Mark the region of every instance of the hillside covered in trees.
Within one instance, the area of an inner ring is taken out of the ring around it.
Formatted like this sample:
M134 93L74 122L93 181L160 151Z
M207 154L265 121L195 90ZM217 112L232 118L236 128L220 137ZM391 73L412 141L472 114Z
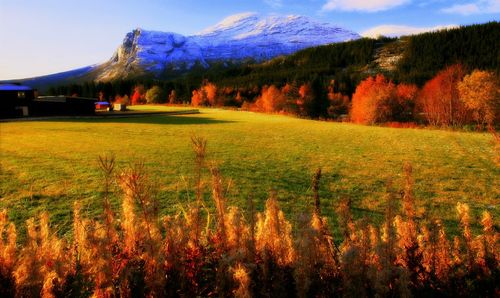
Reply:
M352 94L359 81L369 75L380 72L398 81L422 85L446 66L459 63L469 70L476 68L500 72L500 22L491 22L486 24L468 26L394 39L382 37L378 39L363 38L359 40L306 49L288 57L277 58L265 63L257 65L237 68L221 72L210 71L205 74L206 78L221 85L232 85L239 86L247 84L277 84L296 81L300 82L309 81L316 75L341 82L346 85L339 88L342 93ZM394 70L388 71L380 67L376 60L377 51L393 47L399 43L399 52L393 56L402 55Z

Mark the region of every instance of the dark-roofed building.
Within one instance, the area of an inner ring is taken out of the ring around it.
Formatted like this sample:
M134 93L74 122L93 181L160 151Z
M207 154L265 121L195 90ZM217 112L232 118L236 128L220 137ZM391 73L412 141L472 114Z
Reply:
M97 101L97 99L77 97L59 96L41 96L36 98L33 102L31 115L36 116L48 116L65 115L69 116L74 115L91 115L95 114L95 104Z
M8 118L28 116L64 116L91 115L95 113L95 104L98 99L89 98L60 96L51 96L35 97L35 90L29 87L16 84L0 84L0 118Z
M35 90L27 86L20 85L16 84L0 84L0 117L5 118L27 116L29 115L29 109L35 97Z

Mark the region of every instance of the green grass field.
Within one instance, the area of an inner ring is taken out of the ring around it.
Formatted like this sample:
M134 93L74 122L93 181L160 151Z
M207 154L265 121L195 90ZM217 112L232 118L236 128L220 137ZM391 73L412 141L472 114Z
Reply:
M102 195L102 176L98 169L97 157L110 152L116 156L119 169L143 159L153 181L157 186L162 215L178 212L180 203L185 204L192 197L193 174L193 155L190 142L191 135L200 135L208 140L208 161L218 164L223 175L232 181L228 194L230 204L244 207L248 196L253 197L260 211L270 190L276 189L281 206L291 220L311 206L310 176L318 166L323 168L321 191L323 211L335 227L334 209L342 197L352 198L355 217L367 217L376 222L382 221L385 204L384 198L386 181L392 178L394 187L399 191L402 187L402 165L406 160L413 164L417 203L421 216L442 218L451 234L457 229L455 206L458 201L469 203L476 219L482 210L489 209L498 223L499 170L494 164L493 137L488 134L419 129L397 129L305 120L283 116L210 109L202 109L200 114L177 116L152 116L137 118L105 119L82 119L0 123L1 174L0 191L0 209L7 208L11 217L18 224L46 209L62 234L70 228L72 205L75 200L80 200L90 216L99 214ZM118 211L119 189L115 187L114 205ZM162 107L140 107L144 109L173 109ZM210 201L208 185L205 200ZM210 180L206 172L207 185Z

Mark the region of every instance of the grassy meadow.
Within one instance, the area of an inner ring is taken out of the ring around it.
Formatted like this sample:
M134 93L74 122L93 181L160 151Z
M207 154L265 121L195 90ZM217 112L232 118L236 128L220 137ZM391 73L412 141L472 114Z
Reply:
M258 210L262 210L270 190L275 190L281 207L291 222L312 205L311 177L317 167L321 167L323 171L320 188L322 210L335 228L336 222L334 212L341 198L351 198L355 218L367 217L378 224L384 217L386 184L390 178L396 192L401 191L403 176L402 164L407 161L413 165L417 214L421 218L442 218L448 231L454 235L458 228L455 207L457 202L468 203L471 208L475 229L481 211L488 209L497 223L500 215L497 203L500 195L499 170L494 163L493 137L489 134L423 129L399 129L313 121L283 116L213 109L200 109L201 114L169 116L154 116L112 119L71 119L0 123L1 170L0 175L0 209L8 209L9 217L21 229L25 220L47 210L51 216L51 221L62 234L71 229L73 201L79 200L85 213L90 217L101 214L102 177L97 160L99 155L112 154L116 156L118 170L139 161L143 161L156 188L162 214L174 214L193 199L194 167L190 136L198 135L208 139L208 162L217 164L228 183L228 204L245 208L248 197L252 197ZM206 201L210 206L210 178L207 171L204 176ZM119 211L120 191L117 185L114 189L113 206ZM179 108L144 106L137 109L171 110Z

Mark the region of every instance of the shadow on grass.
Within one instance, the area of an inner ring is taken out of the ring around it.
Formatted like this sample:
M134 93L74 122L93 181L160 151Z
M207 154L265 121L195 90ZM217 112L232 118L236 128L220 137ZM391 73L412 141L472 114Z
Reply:
M135 116L119 118L118 117L94 118L72 118L56 119L52 119L46 120L52 122L61 122L84 123L125 123L148 124L177 125L191 125L214 124L235 123L235 121L225 120L219 120L211 118L203 117L199 117L175 115L145 115L143 116Z

